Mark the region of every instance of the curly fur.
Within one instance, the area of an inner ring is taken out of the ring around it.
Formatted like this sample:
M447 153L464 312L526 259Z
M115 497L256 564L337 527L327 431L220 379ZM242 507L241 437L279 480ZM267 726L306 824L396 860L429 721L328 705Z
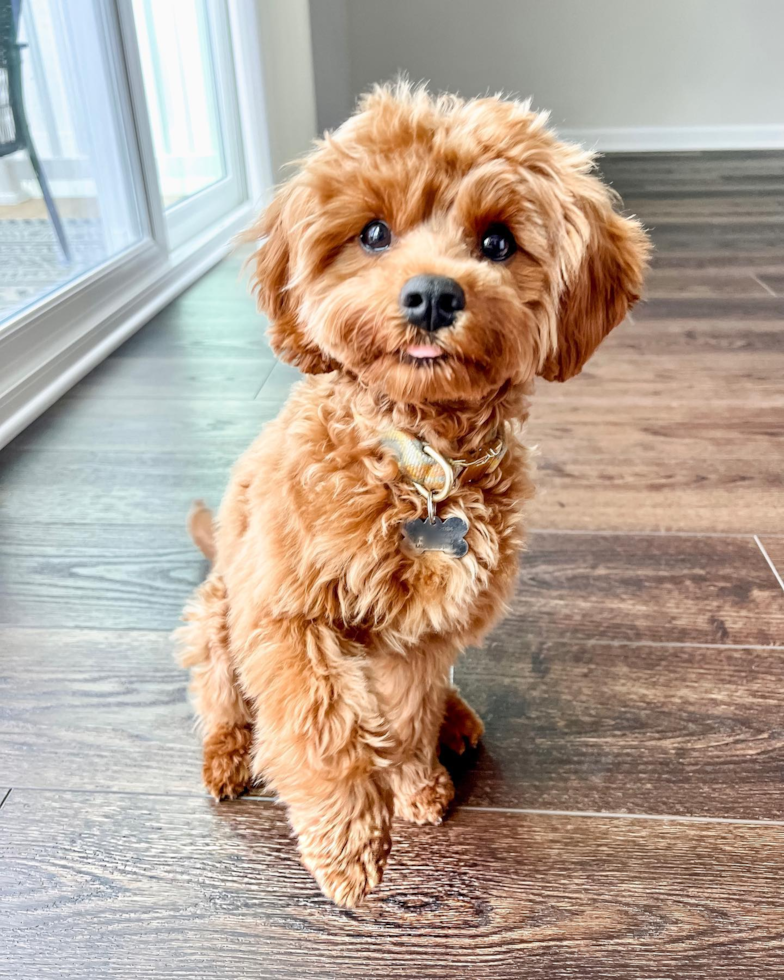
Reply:
M638 297L649 245L639 223L614 211L614 195L592 174L593 159L580 148L559 142L526 104L492 98L466 101L402 85L376 88L337 132L324 138L271 203L249 235L260 242L253 258L253 281L276 354L308 373L282 410L236 465L214 528L203 507L190 515L194 537L215 564L188 609L180 640L205 738L204 780L215 797L234 796L258 778L286 804L304 864L336 903L354 906L379 882L389 853L392 814L420 823L440 823L453 796L452 782L438 759L439 740L457 752L479 740L483 724L448 683L449 668L462 648L481 641L499 617L512 590L523 540L522 507L533 493L528 454L519 438L536 374L555 381L571 378ZM459 488L438 510L467 520L469 553L462 561L437 552L413 557L400 548L401 525L423 514L423 501L379 443L378 432L389 425L406 430L451 457L479 451L505 428L509 449L499 469ZM418 336L397 307L401 285L423 271L459 280L467 305L452 327L438 334L447 355L431 363L412 363L403 352ZM489 263L476 248L483 229L499 220L511 227L520 250L506 263ZM386 253L368 254L357 242L362 227L375 217L387 220L396 238Z

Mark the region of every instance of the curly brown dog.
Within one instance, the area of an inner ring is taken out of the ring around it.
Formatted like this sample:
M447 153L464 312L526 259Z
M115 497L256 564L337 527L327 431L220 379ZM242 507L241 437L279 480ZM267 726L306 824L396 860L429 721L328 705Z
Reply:
M189 606L180 639L204 736L204 780L215 798L235 797L259 779L285 803L305 865L334 902L352 907L380 882L390 847L391 818L438 824L451 802L454 785L439 759L439 745L459 750L478 741L483 724L448 681L458 652L481 640L501 615L514 584L523 537L522 508L533 492L527 452L519 437L535 375L560 382L573 376L639 295L649 245L640 224L614 211L614 196L592 172L593 158L581 148L559 142L527 105L494 97L466 101L400 85L375 89L341 128L323 139L254 226L253 286L271 322L268 335L276 354L308 374L235 468L213 531L208 510L194 511L191 531L215 564Z

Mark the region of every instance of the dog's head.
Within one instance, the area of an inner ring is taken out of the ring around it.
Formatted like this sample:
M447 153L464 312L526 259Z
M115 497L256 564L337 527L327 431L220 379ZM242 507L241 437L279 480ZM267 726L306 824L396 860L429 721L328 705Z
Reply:
M578 373L595 348L638 298L649 246L639 222L616 214L614 196L592 173L592 156L578 147L560 142L546 129L546 116L530 112L527 105L494 97L467 101L452 97L431 98L424 90L401 85L377 88L361 102L358 112L316 147L297 175L282 187L250 233L261 242L254 256L254 288L271 321L270 338L276 354L309 373L343 369L396 401L409 403L477 401L538 374L550 380L564 380Z

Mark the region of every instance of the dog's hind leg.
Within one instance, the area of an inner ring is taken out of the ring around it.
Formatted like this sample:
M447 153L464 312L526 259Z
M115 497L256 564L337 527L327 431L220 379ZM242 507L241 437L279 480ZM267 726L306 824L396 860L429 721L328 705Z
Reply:
M191 669L190 690L203 736L203 778L206 788L216 799L233 798L245 791L252 783L250 760L253 733L251 707L240 689L229 652L227 619L228 605L225 587L221 578L214 571L202 585L185 611L186 625L177 631L180 664Z
M463 699L456 688L450 687L447 692L443 719L439 736L439 743L442 748L446 748L457 754L462 754L468 746L475 748L484 732L484 726L482 720L473 709Z

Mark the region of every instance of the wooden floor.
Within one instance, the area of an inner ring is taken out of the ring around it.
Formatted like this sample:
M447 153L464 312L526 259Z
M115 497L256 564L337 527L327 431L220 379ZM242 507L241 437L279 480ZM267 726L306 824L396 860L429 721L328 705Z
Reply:
M784 477L784 153L617 155L604 161L606 175L651 228L658 248L646 303L612 336L579 379L562 387L540 385L529 441L540 445L538 498L513 613L482 651L470 651L456 670L459 684L488 724L484 746L458 771L458 805L443 828L397 828L392 862L380 891L364 909L346 913L329 904L298 865L281 810L262 798L215 805L200 790L198 746L185 696L185 678L172 662L168 633L204 567L184 532L183 517L194 494L218 502L230 464L283 401L294 372L274 363L231 261L216 269L161 314L2 453L0 467L0 976L19 978L437 978L784 978Z

